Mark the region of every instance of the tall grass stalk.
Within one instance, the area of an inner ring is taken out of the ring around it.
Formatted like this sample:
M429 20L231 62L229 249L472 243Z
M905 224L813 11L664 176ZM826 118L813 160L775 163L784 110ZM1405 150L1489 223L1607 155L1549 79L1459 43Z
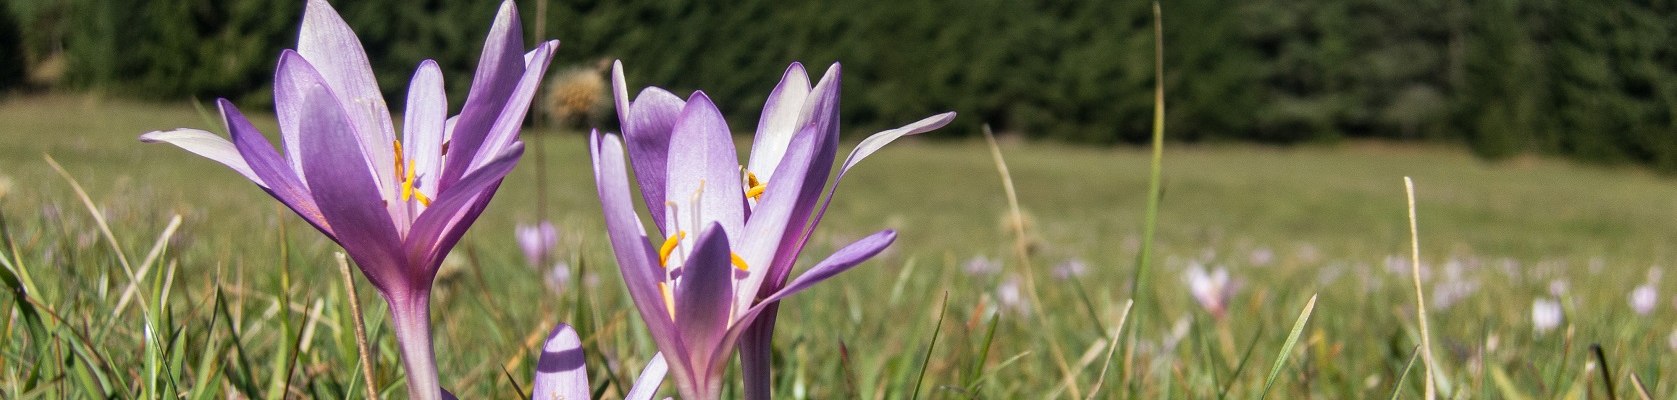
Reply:
M1412 178L1405 176L1404 180L1405 184L1408 213L1409 230L1411 242L1411 276L1415 291L1416 300L1415 307L1417 311L1421 342L1421 352L1424 364L1425 380L1424 399L1433 400L1437 397L1437 387L1433 374L1438 371L1432 349L1426 302L1420 274L1421 263L1419 249L1417 216L1414 184Z
M1151 304L1146 301L1153 298L1148 283L1160 207L1162 200L1162 165L1165 125L1162 13L1160 3L1155 0L1152 4L1154 28L1155 64L1154 101L1152 127L1151 156L1142 239L1131 284L1131 300L1137 304L1137 309L1145 311ZM1135 327L1130 332L1130 353L1126 354L1125 378L1128 382L1131 398L1136 396L1137 383L1134 379L1133 358L1134 345L1143 330L1145 317L1137 315L1133 323Z
M1035 272L1031 259L1029 239L1025 230L1025 221L1010 173L995 137L988 124L984 124L982 130L992 157L1002 181L1009 207L1010 224L1014 231L1015 252L1018 257L1025 281L1025 291L1033 307L1039 308L1033 314L1042 326L1052 326L1048 319L1049 313L1041 309L1043 303L1038 293ZM1077 382L1077 373L1069 363L1056 335L1041 335L1047 342L1055 362L1061 373L1063 389L1068 390L1071 398L1082 398Z

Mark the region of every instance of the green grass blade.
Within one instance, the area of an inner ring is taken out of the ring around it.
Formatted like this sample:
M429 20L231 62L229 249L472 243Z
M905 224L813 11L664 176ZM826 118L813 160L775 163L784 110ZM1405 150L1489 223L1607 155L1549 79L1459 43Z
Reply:
M1410 370L1411 370L1420 354L1418 345L1413 351L1411 355L1395 381L1390 398L1392 400L1398 400L1403 391L1407 376Z
M905 287L917 266L917 258L909 258L905 263L904 267L900 271L893 284L890 294L888 304L894 306L898 304L901 299L901 296Z
M1303 309L1292 328L1292 329L1278 354L1270 372L1267 377L1264 388L1258 399L1265 399L1270 391L1284 366L1303 331L1316 303L1317 296L1313 295Z
M998 314L991 319L986 329L985 335L977 357L968 375L967 390L975 396L978 392L978 387L977 383L981 376L994 342L995 335L1001 316Z
M1154 1L1152 5L1154 28L1155 72L1154 99L1151 149L1151 159L1149 167L1148 186L1140 250L1136 257L1136 264L1131 283L1131 300L1139 304L1138 309L1144 311L1152 304L1146 302L1153 298L1148 285L1149 275L1153 257L1152 255L1158 222L1158 216L1163 197L1162 176L1162 166L1165 126L1165 109L1164 94L1162 13L1158 2ZM1134 320L1135 329L1130 330L1132 335L1137 335L1143 330L1145 318L1138 316ZM1129 397L1135 397L1137 388L1135 381L1128 381L1125 386L1129 389ZM1126 369L1125 376L1126 380L1132 378L1133 372ZM1135 343L1135 338L1131 337L1130 344Z
M931 357L940 336L941 330L947 310L948 300L948 293L945 291L939 315L930 342L924 354L924 358L922 364L915 382L916 382L911 396L911 400L917 399L924 381L925 376L931 362Z
M233 349L237 354L236 360L238 368L229 375L232 385L241 391L248 398L257 398L261 397L256 389L248 354L243 345L244 340L241 338L241 334L232 321L233 315L228 307L224 294L219 285L216 289L216 309L225 316L221 320L232 341Z
M1259 325L1257 330L1253 333L1252 338L1248 341L1240 361L1230 376L1227 383L1220 391L1218 397L1220 399L1226 398L1227 394L1233 387L1248 366L1257 344L1265 330L1263 325Z
M1603 382L1603 386L1609 400L1617 400L1618 398L1610 364L1609 364L1602 347L1599 343L1591 343L1590 348L1599 365L1599 369Z

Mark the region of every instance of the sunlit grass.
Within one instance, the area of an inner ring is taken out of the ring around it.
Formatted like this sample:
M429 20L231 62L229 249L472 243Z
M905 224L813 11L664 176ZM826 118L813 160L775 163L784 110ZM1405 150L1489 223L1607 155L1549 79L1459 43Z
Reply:
M1633 398L1631 373L1658 399L1677 395L1671 346L1677 286L1658 282L1659 306L1647 317L1632 312L1626 295L1653 267L1677 265L1677 184L1642 170L1585 166L1540 158L1488 165L1450 146L1351 143L1335 146L1276 148L1235 145L1175 145L1167 149L1149 305L1135 343L1119 343L1103 393L1200 398L1261 396L1275 365L1270 398L1420 396L1423 368L1408 366L1419 340L1408 266L1409 239L1402 176L1415 177L1423 279L1442 392L1451 397L1554 397L1603 391L1604 383L1588 345L1600 342L1621 398ZM79 96L12 98L0 104L0 173L12 183L0 203L4 218L5 293L0 296L0 398L52 398L96 392L120 398L248 396L363 397L358 354L332 244L246 181L214 163L165 146L139 144L134 137L151 129L219 126L187 105L151 105ZM891 146L852 172L807 253L813 259L879 228L899 229L901 239L879 259L784 303L777 344L776 392L783 397L836 398L959 398L1034 398L1066 392L1060 366L1042 339L1057 340L1082 394L1096 384L1129 293L1142 228L1150 155L1146 149L1082 147L1011 141L1001 141L1018 197L1042 302L1012 307L1003 289L1018 263L1008 203L988 149L980 141L913 140ZM616 397L654 350L622 289L604 237L581 134L535 129L525 134L546 156L548 186L536 187L532 162L522 162L442 272L434 299L438 361L445 387L470 398L506 398L528 385L534 343L557 321L570 321L582 333L598 393ZM513 223L553 219L573 273L572 287L558 295L545 288L538 270L525 265L512 240ZM1227 267L1243 284L1224 319L1195 306L1178 272L1194 263ZM360 281L380 394L402 393L400 371L384 308ZM1560 329L1537 335L1530 323L1532 299L1556 296L1567 313ZM110 237L43 156L48 154L78 181L110 227ZM1312 294L1320 294L1287 360L1277 358ZM965 263L978 255L1004 261L1009 272L968 274ZM1087 276L1059 280L1052 269L1071 258L1088 262ZM536 215L537 190L545 191L550 215ZM116 308L130 284L137 289L131 304ZM1472 282L1472 291L1451 293L1450 282ZM981 121L960 121L949 129L977 129ZM143 274L139 270L155 247L158 255ZM269 117L257 124L274 135Z

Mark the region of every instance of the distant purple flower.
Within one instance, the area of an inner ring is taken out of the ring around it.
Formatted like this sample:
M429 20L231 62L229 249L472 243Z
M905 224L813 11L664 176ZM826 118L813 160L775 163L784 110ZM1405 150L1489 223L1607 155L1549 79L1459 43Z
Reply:
M231 141L195 128L142 134L144 142L167 142L230 167L252 181L342 247L389 304L412 399L441 399L430 338L429 293L440 263L488 203L499 184L521 156L522 144L516 139L530 101L558 41L543 42L531 53L522 53L522 33L515 6L509 1L502 4L486 41L472 86L459 116L449 117L440 67L431 60L421 62L410 84L401 140L396 137L391 117L358 38L325 0L310 0L305 9L297 50L282 51L273 87L284 156L229 101L222 99L217 102Z
M1563 312L1560 304L1553 299L1541 298L1534 300L1532 307L1532 321L1534 329L1537 333L1542 334L1550 331L1557 327L1561 324L1563 317Z
M1563 279L1553 279L1548 285L1548 291L1551 296L1557 297L1561 297L1566 294L1569 290L1570 285L1568 281Z
M1658 294L1656 289L1652 283L1646 283L1636 287L1629 295L1629 304L1633 311L1640 315L1647 315L1653 312L1657 306L1658 300Z
M569 263L562 261L558 261L551 266L544 274L544 282L550 289L556 293L561 293L569 286L571 279L571 269Z
M1258 247L1250 252L1248 256L1248 265L1261 267L1269 265L1274 261L1275 257L1274 251L1267 247Z
M1018 315L1025 316L1031 315L1032 311L1032 306L1023 294L1020 280L1015 276L1010 275L997 284L994 290L997 304L1002 310L1008 310Z
M656 343L670 361L678 390L687 400L719 398L727 361L740 343L746 399L767 398L769 385L770 343L778 301L848 269L876 255L895 239L895 231L885 230L851 243L789 282L792 269L844 174L855 164L897 138L937 129L953 119L953 112L938 115L864 139L841 166L829 189L827 182L837 152L839 68L836 63L813 88L801 65L792 64L766 102L747 164L739 163L730 130L720 111L702 91L684 100L661 88L646 88L631 100L620 63L613 70L613 90L624 136L594 134L591 138L595 175L610 241L629 292ZM634 207L625 166L624 143L641 195L662 240L650 242Z
M984 256L974 256L966 261L963 266L963 272L970 276L989 276L997 274L1002 271L1003 265L1000 260Z
M554 328L545 342L537 364L535 376L531 388L532 400L590 399L592 395L588 381L584 355L579 335L569 326L562 323ZM626 400L647 400L653 398L667 371L666 361L661 353L655 355L644 368L624 398Z
M1447 310L1460 301L1466 299L1479 290L1480 284L1477 280L1469 279L1452 279L1448 280L1441 280L1434 283L1431 301L1433 310Z
M515 229L515 239L523 253L528 266L535 268L539 268L548 264L548 262L555 259L554 253L558 243L558 231L551 222L544 220L537 224L531 225L520 224Z
M1297 246L1296 256L1303 264L1313 264L1320 261L1321 255L1320 250L1314 245L1307 243Z
M1234 293L1240 286L1239 282L1232 281L1226 268L1219 267L1208 273L1202 266L1195 264L1188 269L1184 278L1193 297L1200 306L1205 309L1216 318L1223 318L1226 314L1227 308Z
M1088 270L1088 266L1083 260L1074 258L1062 262L1056 265L1052 271L1054 277L1059 280L1068 280L1084 276Z
M1406 274L1409 270L1408 258L1393 255L1385 257L1384 262L1384 266L1388 273L1395 274Z

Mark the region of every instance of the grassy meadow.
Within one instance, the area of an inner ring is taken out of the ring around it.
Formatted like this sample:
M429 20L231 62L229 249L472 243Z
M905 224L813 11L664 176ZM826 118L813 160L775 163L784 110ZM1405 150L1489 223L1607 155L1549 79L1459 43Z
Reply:
M1582 165L1539 157L1488 164L1453 146L1354 142L1286 148L1245 145L1166 145L1154 257L1145 293L1131 293L1142 237L1150 154L1147 149L1085 147L1007 140L1001 146L1017 189L1029 255L1020 258L1001 178L984 141L905 140L881 151L850 174L800 265L807 266L844 244L880 229L898 229L901 238L881 257L783 303L776 341L776 394L783 398L1388 398L1420 398L1425 381L1416 313L1403 176L1415 179L1423 279L1439 392L1449 398L1611 398L1677 397L1677 288L1657 272L1677 264L1677 182L1637 168ZM0 100L0 204L5 291L0 301L0 398L362 398L365 393L344 283L334 260L335 246L234 171L167 145L138 143L142 132L179 127L219 128L219 120L188 103L160 105L84 96L48 95ZM583 336L596 396L618 397L656 349L632 309L606 242L582 134L534 128L523 133L530 150L441 272L433 299L436 349L443 385L464 398L513 398L528 389L537 343L557 321L569 321ZM406 392L384 305L356 271L374 356L375 391L396 397ZM570 278L553 291L542 268L527 265L513 240L514 225L543 219L556 223ZM1190 294L1187 270L1225 268L1234 287L1225 312L1209 311ZM1533 325L1536 299L1558 301L1564 316L1552 330ZM1629 293L1647 283L1658 293L1650 314L1636 312ZM95 214L44 157L51 156L84 190ZM1313 295L1317 299L1295 341L1288 337ZM959 119L947 129L976 130L983 121ZM848 132L841 153L867 132ZM275 138L271 115L257 123Z

